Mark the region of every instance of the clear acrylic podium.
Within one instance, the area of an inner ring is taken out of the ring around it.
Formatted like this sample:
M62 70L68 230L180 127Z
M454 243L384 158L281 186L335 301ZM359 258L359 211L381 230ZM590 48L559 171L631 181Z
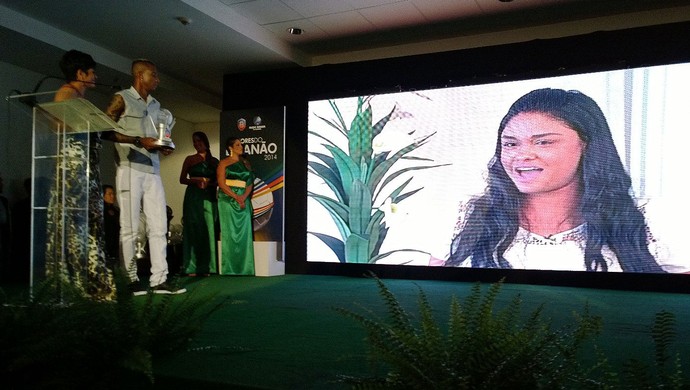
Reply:
M85 99L73 99L62 102L50 102L36 105L33 110L32 166L31 237L31 263L30 284L31 288L49 275L64 276L67 282L79 284L86 281L89 255L89 203L90 157L93 133L120 127L105 114Z

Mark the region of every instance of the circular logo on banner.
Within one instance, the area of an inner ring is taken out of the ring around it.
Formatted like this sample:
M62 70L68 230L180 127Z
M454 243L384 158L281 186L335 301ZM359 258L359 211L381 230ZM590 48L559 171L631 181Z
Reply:
M237 120L237 127L239 131L243 131L246 129L247 125L247 123L245 119L243 118L241 118Z

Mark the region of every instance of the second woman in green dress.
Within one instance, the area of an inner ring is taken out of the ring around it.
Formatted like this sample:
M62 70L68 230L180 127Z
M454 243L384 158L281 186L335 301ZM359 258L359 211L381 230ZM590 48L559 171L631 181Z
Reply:
M187 185L183 206L183 273L192 276L207 276L212 273L217 273L217 240L216 227L218 219L218 214L216 196L216 170L220 162L211 154L208 137L205 133L199 131L192 134L193 145L197 153L186 157L180 175L180 183Z

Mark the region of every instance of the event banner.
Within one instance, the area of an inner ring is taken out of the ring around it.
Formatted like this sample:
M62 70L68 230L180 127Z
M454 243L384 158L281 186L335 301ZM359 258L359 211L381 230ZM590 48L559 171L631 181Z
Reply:
M284 199L283 189L285 114L285 107L268 107L264 108L224 111L221 115L220 140L220 159L228 156L226 142L230 137L239 138L244 148L244 156L248 159L255 174L255 179L252 198L254 242L275 242L282 248L283 237L284 215L283 209Z

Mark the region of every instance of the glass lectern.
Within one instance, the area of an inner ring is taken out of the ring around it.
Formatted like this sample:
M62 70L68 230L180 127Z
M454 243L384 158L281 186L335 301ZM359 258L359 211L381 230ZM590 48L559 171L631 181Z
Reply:
M33 108L32 175L33 185L31 209L31 269L30 284L32 288L48 275L68 276L69 282L79 284L86 280L89 253L88 249L89 183L91 172L90 156L92 143L99 136L93 133L118 128L117 124L86 99L75 99L62 102L40 103Z

